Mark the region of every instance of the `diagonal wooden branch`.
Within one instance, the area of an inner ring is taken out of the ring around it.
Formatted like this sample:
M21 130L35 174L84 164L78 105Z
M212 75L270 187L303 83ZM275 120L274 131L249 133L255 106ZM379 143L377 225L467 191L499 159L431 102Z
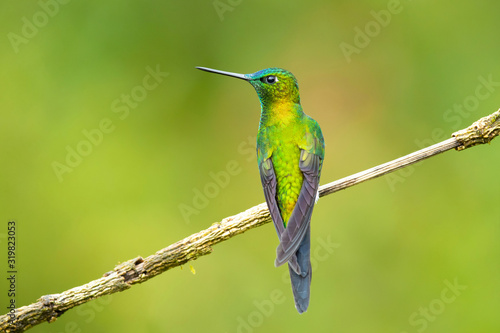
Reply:
M106 273L100 278L81 286L76 287L58 294L46 295L39 298L37 302L13 310L13 321L8 314L0 316L0 330L7 332L22 332L45 321L53 322L66 311L96 298L129 289L135 284L144 282L170 269L184 264L201 256L212 253L212 246L246 231L270 222L270 216L266 204L262 203L234 216L228 217L204 230L190 236L161 250L146 258L138 257L127 261L117 266L111 271ZM467 128L453 134L452 138L389 162L330 183L319 187L320 196L324 196L347 188L368 180L381 176L430 157L454 148L460 150L480 144L488 143L500 133L500 110L479 120Z

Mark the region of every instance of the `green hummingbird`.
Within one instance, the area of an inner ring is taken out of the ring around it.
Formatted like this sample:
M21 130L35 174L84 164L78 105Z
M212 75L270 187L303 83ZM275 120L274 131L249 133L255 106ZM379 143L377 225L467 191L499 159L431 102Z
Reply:
M260 175L266 201L280 242L277 248L275 267L288 263L296 309L300 313L305 312L309 306L312 271L310 260L310 221L314 205L319 198L318 188L325 151L325 144L320 127L316 121L304 113L301 105L297 80L292 73L280 68L269 68L250 74L241 74L200 67L196 67L201 70L246 80L256 89L261 105L261 113L257 139L257 158Z

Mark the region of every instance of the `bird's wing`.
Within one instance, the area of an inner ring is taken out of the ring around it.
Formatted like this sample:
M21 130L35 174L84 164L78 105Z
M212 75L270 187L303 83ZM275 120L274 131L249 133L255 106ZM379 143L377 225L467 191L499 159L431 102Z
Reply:
M266 201L276 230L279 238L281 241L281 235L285 230L283 221L278 205L276 196L276 192L277 182L273 164L271 158L267 158L262 161L259 165L261 180L264 191Z
M281 235L284 233L285 229L283 221L278 205L277 201L276 192L277 183L276 176L273 164L271 158L266 158L268 159L263 159L261 163L259 163L259 171L267 205L271 215L279 240L281 241ZM297 274L301 273L296 257L290 258L290 265Z
M279 266L289 261L297 251L308 229L319 185L319 180L322 163L322 156L309 152L305 150L301 150L299 167L303 174L304 178L297 202L289 219L285 230L281 235L280 243L277 249L277 254L275 266Z

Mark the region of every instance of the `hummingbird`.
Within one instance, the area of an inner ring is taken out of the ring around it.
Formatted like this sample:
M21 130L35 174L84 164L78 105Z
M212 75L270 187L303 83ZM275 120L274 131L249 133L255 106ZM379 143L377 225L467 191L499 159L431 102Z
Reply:
M319 197L318 192L319 181L325 153L325 145L321 129L316 121L304 113L301 105L297 80L291 72L280 68L267 68L251 74L241 74L202 67L195 67L201 70L245 80L254 87L260 100L261 110L260 121L257 138L257 161L265 198L279 239L279 244L276 250L275 266L288 265L296 308L299 313L305 312L309 305L312 272L310 258L310 222L313 208Z

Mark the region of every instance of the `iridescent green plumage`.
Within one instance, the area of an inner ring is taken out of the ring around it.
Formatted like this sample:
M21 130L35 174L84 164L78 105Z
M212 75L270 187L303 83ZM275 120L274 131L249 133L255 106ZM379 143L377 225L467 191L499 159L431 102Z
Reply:
M312 273L310 263L310 219L316 199L325 147L321 130L316 121L304 114L301 106L297 81L291 72L278 68L268 68L252 74L239 74L198 67L203 70L247 80L255 88L261 103L261 116L257 140L257 155L260 174L265 196L280 242L277 251L275 265L279 266L288 261L296 307L299 313L306 311L309 304L310 284Z

